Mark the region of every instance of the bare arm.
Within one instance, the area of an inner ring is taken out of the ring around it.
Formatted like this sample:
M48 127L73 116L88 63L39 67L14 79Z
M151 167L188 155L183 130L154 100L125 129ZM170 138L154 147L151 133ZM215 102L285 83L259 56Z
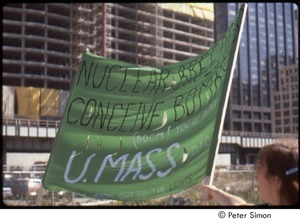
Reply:
M251 205L242 199L238 197L223 191L214 186L204 185L201 186L203 192L209 193L208 194L208 199L211 200L217 201L220 205Z

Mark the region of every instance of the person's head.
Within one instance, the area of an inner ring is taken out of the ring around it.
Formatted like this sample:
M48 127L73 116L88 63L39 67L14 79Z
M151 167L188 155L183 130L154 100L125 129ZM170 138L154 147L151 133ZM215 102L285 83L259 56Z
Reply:
M268 203L272 205L291 205L295 204L298 200L298 191L299 187L298 178L298 141L293 139L281 139L263 147L260 151L257 160L257 179L259 190L260 195L263 200Z

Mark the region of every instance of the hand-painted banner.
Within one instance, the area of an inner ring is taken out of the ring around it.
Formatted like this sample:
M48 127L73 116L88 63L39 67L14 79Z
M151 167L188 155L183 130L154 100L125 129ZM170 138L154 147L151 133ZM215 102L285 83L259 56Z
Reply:
M211 173L216 149L219 142L219 135L223 111L225 107L233 69L240 36L244 7L241 8L238 14L224 37L209 50L205 53L177 63L156 68L143 67L95 55L87 51L83 55L53 147L43 182L46 189L53 191L65 190L98 199L124 200L145 200L164 196L182 191L202 181L204 177Z

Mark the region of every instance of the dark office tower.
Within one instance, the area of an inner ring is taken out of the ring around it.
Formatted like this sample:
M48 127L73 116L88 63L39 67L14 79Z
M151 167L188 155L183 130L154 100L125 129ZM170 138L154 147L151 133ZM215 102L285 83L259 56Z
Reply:
M241 41L239 53L235 69L232 85L231 94L224 125L225 130L257 132L272 132L272 113L271 109L272 105L272 92L278 90L279 70L282 66L287 66L298 63L298 57L296 45L297 41L296 37L295 14L294 4L290 3L248 3L248 9ZM242 3L216 3L215 6L215 40L219 40L228 28Z

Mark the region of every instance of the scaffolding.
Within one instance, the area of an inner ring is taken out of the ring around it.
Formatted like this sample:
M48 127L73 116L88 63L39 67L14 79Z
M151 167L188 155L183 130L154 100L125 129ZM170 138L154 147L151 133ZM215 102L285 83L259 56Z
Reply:
M111 4L110 2L109 6L112 10L109 15L111 22L109 26L109 30L111 34L109 41L112 47L108 49L110 57L116 59L125 61L136 64L147 66L160 66L180 61L191 57L206 51L214 42L213 20L205 20L202 18L173 10L168 8L164 9L161 4L138 4L134 3L126 4Z
M206 18L199 14L199 6L193 14L179 11L170 4L138 3L127 3L123 4L117 3L86 3L84 4L74 4L74 53L74 64L78 63L81 57L82 52L87 48L91 51L102 56L124 61L135 64L147 66L160 66L180 61L196 55L205 51L214 43L213 16L213 11L206 11Z
M209 49L214 42L213 15L212 4L125 3L80 3L68 4L46 3L34 4L25 3L21 4L6 4L3 11L3 85L14 86L28 86L70 90L82 53L88 48L91 52L106 57L144 66L160 66L180 61L189 58Z

